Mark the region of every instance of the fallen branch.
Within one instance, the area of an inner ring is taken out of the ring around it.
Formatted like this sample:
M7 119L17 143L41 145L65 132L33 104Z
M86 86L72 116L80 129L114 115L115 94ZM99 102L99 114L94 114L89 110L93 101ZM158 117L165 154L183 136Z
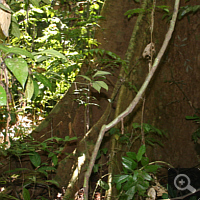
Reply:
M103 125L101 129L97 140L94 149L88 168L85 174L84 181L84 194L85 200L88 200L88 190L89 180L95 161L98 151L105 133L105 132L109 130L116 125L124 118L130 114L142 98L147 88L156 70L165 51L172 36L174 29L178 11L180 0L176 0L175 2L173 15L171 20L170 23L169 29L165 37L165 39L161 48L154 62L152 67L147 76L144 82L136 96L124 112L123 112L111 122L107 125Z

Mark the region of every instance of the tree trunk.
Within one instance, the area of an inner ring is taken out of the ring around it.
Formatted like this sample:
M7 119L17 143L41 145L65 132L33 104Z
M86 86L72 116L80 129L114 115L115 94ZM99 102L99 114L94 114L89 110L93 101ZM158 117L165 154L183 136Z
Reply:
M57 104L49 115L37 128L33 133L34 137L41 141L50 137L55 136L64 138L67 135L71 137L77 136L78 140L71 143L66 143L65 148L59 158L60 160L55 179L59 182L60 186L66 187L65 199L72 198L77 190L83 186L83 179L97 138L102 125L107 124L125 110L136 94L136 88L139 90L149 70L148 62L141 57L144 49L151 41L151 33L150 29L151 19L151 12L138 14L129 19L123 14L128 10L142 6L145 9L152 7L152 1L148 0L144 0L141 5L133 1L125 0L106 0L103 7L102 14L106 19L99 21L100 29L96 33L96 37L101 44L98 48L112 51L127 61L127 66L120 66L112 68L108 68L112 75L107 77L108 91L102 90L100 94L91 89L88 95L96 97L96 103L100 107L90 106L88 114L86 107L78 105L76 101L80 96L74 94L74 90L81 87L78 83L85 82L81 77L77 76L76 81L66 93L62 100ZM144 123L148 123L167 131L169 137L163 140L164 148L157 145L148 147L147 155L152 160L162 160L168 162L176 167L192 167L198 164L193 142L191 140L191 134L195 130L196 126L189 121L184 120L186 115L193 115L199 109L193 109L200 107L198 102L199 92L196 86L199 82L198 74L200 61L199 46L200 41L199 32L200 27L198 22L199 12L195 14L185 17L177 23L177 27L164 58L160 64L159 69L146 94L137 111L129 115L122 124L127 132L132 132L132 122ZM137 141L131 146L123 145L117 139L116 135L111 136L107 133L101 147L107 147L109 156L109 165L107 171L112 175L120 173L121 167L120 165L121 157L126 151L136 151L141 144L141 141ZM153 41L156 47L156 52L158 52L163 42L168 26L166 21L162 20L163 12L155 12L155 22L153 34ZM170 11L173 12L174 0L167 1L157 1L157 5L166 5L170 6ZM80 74L84 75L88 69L88 65L83 65ZM113 196L117 194L115 190L110 190L107 196ZM88 132L85 125L89 118L90 129ZM197 5L197 1L191 0L190 5ZM181 6L187 5L183 1ZM105 158L104 162L108 162L108 158ZM66 157L65 153L70 155ZM119 124L118 128L122 128ZM111 176L108 180L112 180ZM185 85L181 84L183 81ZM92 190L95 188L91 186ZM111 103L107 100L110 99Z

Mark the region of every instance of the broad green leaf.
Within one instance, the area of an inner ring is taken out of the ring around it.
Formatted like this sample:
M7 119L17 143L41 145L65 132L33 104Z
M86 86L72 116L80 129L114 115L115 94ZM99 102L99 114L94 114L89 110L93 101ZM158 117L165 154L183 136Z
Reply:
M54 154L52 157L52 161L54 166L56 166L58 163L58 157Z
M23 193L22 191L23 197L23 199L26 200L30 200L31 198L30 199L30 194L28 190L25 188L23 188Z
M105 182L100 179L98 182L100 186L101 187L105 190L108 190L109 189L109 185Z
M38 7L39 7L39 4L40 0L30 0L30 2L33 6Z
M5 6L1 3L0 4L0 8L5 11L7 11L13 13L14 13L11 9Z
M123 186L123 190L127 191L128 190L132 187L135 186L135 181L133 180L133 176L131 175L129 175L128 179L124 185Z
M39 91L39 87L36 81L34 80L33 79L34 91L34 97L35 99L38 95L40 90Z
M19 81L23 88L24 88L28 75L28 66L26 61L22 58L6 58L5 62L7 67L8 67L8 68L13 74L18 81Z
M144 180L151 181L152 179L152 178L147 172L143 171L142 172L142 177Z
M29 155L30 160L32 164L36 167L39 167L41 163L41 159L40 155L36 152L32 152L32 155Z
M97 84L100 84L98 85L108 91L108 85L103 81L95 81Z
M12 15L11 18L11 34L18 38L20 38L20 32L19 25L15 17Z
M96 81L92 83L92 87L100 93L101 86L100 86Z
M116 57L118 56L114 53L110 51L106 51L107 55L108 55L114 59L118 58Z
M81 77L82 77L90 82L92 81L88 76L82 75L77 75Z
M156 172L160 167L160 165L149 165L145 167L145 171L149 173L150 172Z
M135 194L136 190L135 191L135 186L133 186L128 190L127 190L125 194L128 195L127 200L132 200Z
M34 59L34 57L31 53L24 49L17 47L8 47L1 44L0 45L0 50L4 51L6 53L12 53L20 55L25 55L23 56L29 57Z
M53 49L49 49L42 51L35 54L46 54L56 57L61 58L67 61L67 58L62 54L58 51Z
M45 60L49 59L49 56L37 56L39 57L36 56L35 60L38 62L43 62Z
M45 86L49 88L51 91L52 85L48 78L43 75L39 73L34 73L35 78Z
M140 171L138 170L134 170L133 180L136 181L138 177Z
M142 196L142 194L143 196L146 191L148 189L142 185L138 183L137 182L136 189L138 192L138 194Z
M6 46L2 44L0 44L0 50L1 50L5 53L9 53L9 48Z
M120 182L116 184L116 189L119 190L121 189L121 183Z
M25 94L25 98L28 100L30 100L32 98L34 91L34 84L32 79L29 75L28 80L26 84Z
M43 174L47 177L48 177L48 174L45 170L41 170L40 168L38 169L37 170L37 171Z
M45 182L50 183L55 185L59 188L60 187L58 182L55 180L48 180Z
M7 105L7 98L6 93L3 87L0 85L0 106L4 106Z
M34 59L34 57L31 53L24 49L17 47L13 47L9 48L9 53L12 53L20 55L25 55L23 56L29 57L33 59Z
M105 71L97 71L93 76L93 77L100 76L110 75L112 73Z
M128 157L124 157L123 155L122 160L122 164L127 170L131 170L132 171L137 167L137 163L132 159Z
M148 165L149 163L149 158L147 157L142 157L141 162L142 166Z
M142 159L142 155L146 152L146 148L145 145L142 145L138 151L137 156L136 154L136 158L138 162Z
M134 152L126 152L126 154L128 157L134 159L132 160L136 160L136 153Z
M113 181L116 183L121 183L119 184L126 182L128 180L129 176L130 175L118 175L114 177Z

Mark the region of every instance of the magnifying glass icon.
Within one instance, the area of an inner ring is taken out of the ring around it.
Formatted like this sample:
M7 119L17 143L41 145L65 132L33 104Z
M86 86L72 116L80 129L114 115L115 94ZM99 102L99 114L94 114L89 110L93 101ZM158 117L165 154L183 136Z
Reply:
M174 184L177 189L182 191L187 189L188 190L192 193L195 193L196 191L196 189L190 185L191 182L189 177L187 175L183 174L180 174L176 176L174 180ZM177 185L177 183L178 181L179 185ZM187 181L187 183L185 182ZM185 180L186 178L186 181ZM183 186L184 185L186 186Z

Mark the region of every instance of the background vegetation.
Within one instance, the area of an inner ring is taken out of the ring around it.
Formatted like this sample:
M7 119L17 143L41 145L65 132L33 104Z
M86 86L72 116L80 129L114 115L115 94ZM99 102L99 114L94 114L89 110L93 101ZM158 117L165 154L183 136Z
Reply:
M89 199L119 199L145 199L168 198L166 171L167 167L193 167L199 164L198 158L194 149L199 150L199 106L198 97L193 90L198 82L198 73L199 56L197 44L200 39L198 31L200 27L197 21L199 15L200 5L191 0L182 2L178 12L178 24L188 22L195 32L181 35L175 33L161 63L162 68L166 62L170 69L166 72L159 71L155 76L163 79L154 78L136 111L127 118L120 120L121 124L107 130L100 148L97 149L91 176L84 179L95 145L102 126L117 118L128 106L139 90L153 64L154 59L162 44L166 29L169 25L173 12L174 1L128 1L122 2L109 0L81 1L77 0L65 1L32 0L26 1L19 1L11 0L6 2L1 0L0 7L2 12L0 53L1 70L0 75L0 127L1 131L0 158L1 171L0 182L0 199L83 199L87 199L86 182L90 180L89 189ZM190 137L190 143L186 144L189 149L185 156L189 158L186 165L181 159L182 149L176 153L173 158L168 155L174 151L177 141L182 140L180 144L184 146ZM186 130L182 137L172 134L185 123L189 126L190 136ZM179 75L183 79L177 79L178 70L170 59L181 60L183 72ZM179 116L175 116L171 113L176 103L184 102L189 106L180 105ZM161 91L165 84L176 86L178 92L173 89L169 89ZM184 84L190 84L194 77L197 81L191 84L193 89L184 88ZM146 49L147 45L155 43L156 49ZM174 118L171 129L169 127L169 118ZM195 49L195 53L185 53L191 48ZM166 150L166 145L170 145L171 151ZM192 44L190 48L185 47ZM161 28L159 22L163 24Z

